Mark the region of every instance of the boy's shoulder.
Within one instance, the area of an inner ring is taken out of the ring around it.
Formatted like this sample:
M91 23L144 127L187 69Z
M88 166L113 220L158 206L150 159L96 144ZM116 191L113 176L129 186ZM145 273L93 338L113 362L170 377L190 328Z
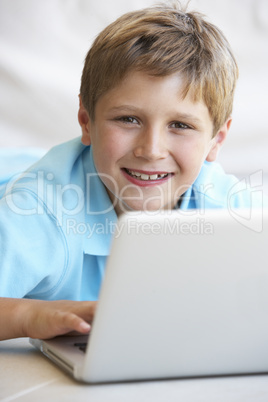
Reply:
M40 160L29 169L31 171L38 171L48 175L47 179L52 180L52 176L56 178L59 177L61 181L64 181L64 177L66 176L66 181L70 180L71 172L74 172L75 168L79 163L83 163L83 153L90 153L90 147L85 146L81 142L81 136L71 140L60 144L55 146L48 151Z
M83 183L83 173L83 166L88 163L87 155L90 154L90 147L84 146L81 142L81 138L79 137L55 146L54 146L39 159L25 170L18 172L12 177L10 177L10 181L8 184L12 189L27 188L32 188L33 192L39 187L41 182L43 186L50 184L53 185L59 185L64 186L71 183L79 185Z
M1 160L0 167L0 197L1 199L8 188L14 188L15 182L17 187L20 186L33 183L35 179L42 178L49 181L58 181L61 183L65 181L69 182L71 175L74 179L74 168L77 164L81 163L88 158L83 158L83 154L90 153L90 147L83 146L80 136L67 142L55 146L48 151L40 148L26 148L22 150L17 148L2 152L0 151Z
M9 202L18 197L20 198L20 208L24 210L27 208L32 210L39 209L41 204L48 210L51 215L56 217L61 209L67 208L68 210L72 211L79 200L83 199L82 195L86 194L86 176L87 172L95 172L95 167L89 146L83 146L80 137L56 146L51 149L40 159L23 172L19 172L11 177L9 181L3 186L3 196L4 202Z

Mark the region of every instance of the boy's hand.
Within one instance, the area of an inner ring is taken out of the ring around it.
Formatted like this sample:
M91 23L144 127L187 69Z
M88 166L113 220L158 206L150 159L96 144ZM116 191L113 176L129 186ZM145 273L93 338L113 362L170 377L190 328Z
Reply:
M0 301L0 340L18 337L28 337L46 339L65 334L75 331L86 335L90 329L90 324L93 319L97 302L84 301L82 302L60 300L62 301L45 301L26 299L17 299L1 298Z

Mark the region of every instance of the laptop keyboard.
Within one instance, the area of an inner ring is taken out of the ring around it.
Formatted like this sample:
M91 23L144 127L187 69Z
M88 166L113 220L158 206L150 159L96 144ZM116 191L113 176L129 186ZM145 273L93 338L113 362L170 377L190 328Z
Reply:
M74 346L78 348L85 353L86 352L87 342L77 342L79 343L74 343Z

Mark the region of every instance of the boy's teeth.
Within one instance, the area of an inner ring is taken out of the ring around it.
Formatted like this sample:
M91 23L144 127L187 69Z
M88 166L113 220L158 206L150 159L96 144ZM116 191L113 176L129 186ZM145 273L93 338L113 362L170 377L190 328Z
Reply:
M164 177L168 175L166 174L157 174L149 175L133 171L127 171L133 176L138 177L142 180L155 180L163 178Z
M141 174L141 176L140 176L142 180L149 180L150 178L150 176L146 174Z
M153 174L155 175L151 175L149 176L150 180L155 180L159 177L158 176L157 174Z

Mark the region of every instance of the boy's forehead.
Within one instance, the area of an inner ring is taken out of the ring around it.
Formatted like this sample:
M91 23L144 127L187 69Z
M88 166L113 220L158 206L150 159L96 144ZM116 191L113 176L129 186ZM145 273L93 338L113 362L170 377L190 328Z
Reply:
M125 97L129 97L143 93L143 95L147 93L150 95L158 92L162 87L166 91L172 92L176 91L178 100L186 98L193 103L197 102L195 95L191 89L190 89L185 96L185 88L186 84L185 79L182 73L175 73L168 75L156 75L152 72L135 70L131 70L121 78L121 79L105 92L101 95L111 99L114 94L114 101L117 101L119 96ZM130 88L132 92L129 92Z
M178 73L165 76L158 76L142 71L131 71L100 98L96 105L96 111L106 109L112 112L121 112L130 113L148 111L154 112L161 111L175 114L179 111L181 116L196 118L196 120L211 119L208 109L203 100L196 100L191 90L184 97L184 78L182 74Z

